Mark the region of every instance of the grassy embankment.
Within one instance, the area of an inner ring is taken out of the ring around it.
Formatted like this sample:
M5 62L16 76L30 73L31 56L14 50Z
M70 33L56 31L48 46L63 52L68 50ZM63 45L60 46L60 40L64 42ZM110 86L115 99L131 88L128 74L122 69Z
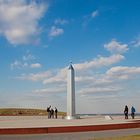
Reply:
M30 115L28 116L37 115L47 115L47 111L42 109L31 109L17 108L0 108L0 116L11 116L9 115L14 116L27 116ZM65 112L58 112L58 115L63 116L67 115L66 114Z
M140 140L140 135L133 135L131 136L126 136L118 137L104 138L95 138L89 140Z

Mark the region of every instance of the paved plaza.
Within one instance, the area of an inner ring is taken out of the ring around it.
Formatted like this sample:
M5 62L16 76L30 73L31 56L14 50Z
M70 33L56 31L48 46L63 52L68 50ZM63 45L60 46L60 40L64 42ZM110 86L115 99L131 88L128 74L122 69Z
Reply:
M29 140L27 139L34 140L44 140L48 139L53 140L60 140L58 139L65 140L72 140L70 139L77 140L86 140L97 137L106 137L119 136L132 135L139 134L140 132L140 116L137 116L133 121L130 117L128 120L125 120L123 116L113 116L111 120L106 119L105 116L100 115L98 116L85 116L81 117L81 119L70 120L66 120L59 116L58 119L48 119L47 116L0 116L0 132L4 130L7 132L2 135L0 135L0 140ZM69 132L61 133L61 132L56 134L54 130L53 133L39 133L38 134L40 128L45 128L43 129L52 128L58 128L65 127L70 128L73 126L77 127L76 129L81 127L86 126L84 127L94 126L95 128L99 126L99 128L102 127L107 128L104 126L110 125L110 126L114 125L124 125L128 126L129 123L131 125L136 124L136 127L130 129L129 127L127 129L125 128L122 129L121 126L120 127L120 128L115 130L111 130L111 128L108 130L104 129L104 131L91 131L93 130L79 132L81 131L79 131L75 132L70 130ZM34 133L33 134L31 130L29 134L27 128L34 129L38 128L36 132L38 133ZM17 133L18 128L22 128L22 132L26 132L25 133L29 135L24 135L24 133ZM15 133L9 133L13 135L9 135L8 131L13 129Z
M0 116L0 128L29 128L46 127L52 127L69 126L79 126L98 125L111 124L115 124L132 123L134 121L138 121L140 120L140 116L137 116L133 121L130 117L127 121L123 116L116 116L112 117L112 120L106 119L105 116L101 115L96 115L98 116L84 116L79 119L70 120L62 119L61 115L60 117L59 115L58 119L48 119L47 116Z

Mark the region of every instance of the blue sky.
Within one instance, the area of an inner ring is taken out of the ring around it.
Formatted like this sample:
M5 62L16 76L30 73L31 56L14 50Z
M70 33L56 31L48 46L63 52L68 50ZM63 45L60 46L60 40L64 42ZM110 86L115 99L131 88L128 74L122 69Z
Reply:
M140 32L139 28L140 22L140 1L136 0L105 0L96 1L98 0L25 0L0 0L0 62L1 66L0 71L1 75L0 82L0 107L15 107L40 108L44 109L51 104L54 107L58 107L58 110L66 111L66 90L67 68L70 61L72 61L76 74L76 109L77 113L123 113L123 109L126 104L130 107L135 105L137 112L140 112L140 101L140 89L139 85L140 81L140 66L139 62L140 58Z

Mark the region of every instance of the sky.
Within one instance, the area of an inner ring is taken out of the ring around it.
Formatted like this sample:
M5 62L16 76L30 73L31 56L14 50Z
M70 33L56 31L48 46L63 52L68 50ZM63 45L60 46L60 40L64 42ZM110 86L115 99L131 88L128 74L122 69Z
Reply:
M130 111L131 106L136 107L136 112L140 114L140 40L140 1L138 0L85 0L4 0L0 0L0 108L33 108L46 109L50 104L53 107L57 107L59 111L66 111L67 75L67 70L71 61L75 70L75 81L76 113L91 113L95 114L108 113L123 113L124 106L128 105Z

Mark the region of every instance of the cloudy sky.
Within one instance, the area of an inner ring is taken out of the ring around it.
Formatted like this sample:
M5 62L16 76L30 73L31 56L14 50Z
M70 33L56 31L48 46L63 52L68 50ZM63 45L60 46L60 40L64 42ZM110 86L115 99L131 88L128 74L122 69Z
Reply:
M0 0L0 83L0 107L10 107L37 108L46 109L47 106L51 105L59 109L57 110L66 111L66 89L67 69L71 60L75 69L76 91L76 113L123 113L124 106L127 104L129 108L133 105L136 109L136 111L140 113L140 34L140 0L113 0L63 0Z

